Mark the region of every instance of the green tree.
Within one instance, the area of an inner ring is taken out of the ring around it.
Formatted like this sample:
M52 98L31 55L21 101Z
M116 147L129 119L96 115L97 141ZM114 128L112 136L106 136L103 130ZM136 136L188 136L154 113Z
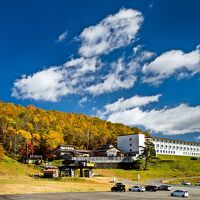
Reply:
M144 161L144 170L147 170L147 168L150 162L151 164L153 158L154 159L156 157L156 153L154 145L152 142L145 142L145 146L140 146L141 150L142 148L142 152L138 157L139 159L143 159Z

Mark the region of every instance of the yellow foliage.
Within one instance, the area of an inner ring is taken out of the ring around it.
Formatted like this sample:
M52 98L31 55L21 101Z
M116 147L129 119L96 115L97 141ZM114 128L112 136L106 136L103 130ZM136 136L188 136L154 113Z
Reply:
M30 133L24 130L20 130L19 129L18 134L27 140L31 140L32 137Z
M34 123L38 123L39 121L40 120L36 117L34 117L33 120Z

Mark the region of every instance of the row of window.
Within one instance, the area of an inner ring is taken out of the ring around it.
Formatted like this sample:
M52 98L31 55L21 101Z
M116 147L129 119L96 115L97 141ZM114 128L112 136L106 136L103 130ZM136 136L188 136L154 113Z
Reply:
M168 143L177 144L186 145L199 146L200 148L200 144L192 143L181 141L166 140L154 138L151 140L155 142L161 142Z
M176 152L174 151L160 150L156 150L156 154L157 152L158 154L160 153L163 154L161 153L166 154L176 154ZM200 153L187 152L183 152L183 155L198 156L200 156Z
M192 151L200 151L200 149L198 148L194 148L190 147L192 148L189 147L175 146L168 145L170 146L166 145L164 145L156 144L156 148L166 149L170 149L175 150L176 149L177 150Z

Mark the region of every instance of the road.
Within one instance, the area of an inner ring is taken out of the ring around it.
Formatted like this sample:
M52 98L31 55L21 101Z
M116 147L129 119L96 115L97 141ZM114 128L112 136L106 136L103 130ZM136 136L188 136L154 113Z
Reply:
M89 200L131 200L135 199L146 200L172 200L179 199L181 198L172 197L170 196L170 192L164 191L159 191L155 192L141 192L143 193L135 192L84 192L70 193L72 192L66 193L50 193L36 194L16 195L4 195L0 196L0 200L58 200L84 200L82 199ZM175 189L173 185L173 190L181 188L182 189L186 189L188 190L190 195L189 199L194 200L199 200L200 198L200 187L175 187Z

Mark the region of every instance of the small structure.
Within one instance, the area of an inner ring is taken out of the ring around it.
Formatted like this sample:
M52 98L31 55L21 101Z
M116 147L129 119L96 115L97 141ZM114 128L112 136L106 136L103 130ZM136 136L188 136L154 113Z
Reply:
M43 174L44 172L44 178L55 178L59 177L59 171L58 167L50 166L52 167L46 167L48 168L44 169Z
M86 156L86 157L91 155L92 153L92 151L88 150L77 150L73 147L75 146L69 145L62 145L58 146L56 149L55 148L52 152L53 157L57 159L68 159L74 156L78 157L80 156L84 156L82 157Z
M78 170L80 171L80 175L78 176L83 177L91 177L92 175L92 170L94 167L94 163L86 161L77 161L69 160L65 160L64 162L63 160L63 164L60 168L59 166L60 174L60 176L67 176L74 177L75 175L75 171Z
M68 145L62 144L64 145L60 145L53 150L52 153L52 154L56 157L54 158L61 159L65 157L71 156L72 152L74 152L75 148L74 150L74 146L70 145Z
M116 148L111 144L106 144L104 145L103 145L93 151L93 156L105 156L112 157L119 156L123 156L123 152Z
M37 165L42 164L43 160L43 159L42 155L29 155L29 156L26 160L25 162L29 164L37 164L35 165L39 164Z

